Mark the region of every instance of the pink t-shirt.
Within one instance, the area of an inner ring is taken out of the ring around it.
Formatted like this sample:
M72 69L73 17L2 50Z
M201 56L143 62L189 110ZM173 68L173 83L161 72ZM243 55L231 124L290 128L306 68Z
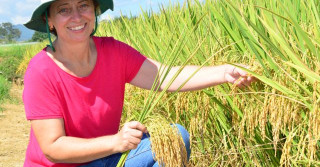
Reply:
M27 69L24 79L24 83L23 99L25 107L26 116L28 120L64 118L66 135L81 138L92 138L107 135L115 134L118 132L123 105L125 84L130 82L135 76L146 58L137 51L131 47L110 37L93 37L97 50L97 59L96 64L91 74L86 77L76 77L67 73L57 66L53 61L46 53L45 48L31 60ZM44 155L41 150L33 132L31 128L29 145L26 152L25 167L37 167L50 166L54 167L61 166L77 166L80 164L55 164L49 161Z

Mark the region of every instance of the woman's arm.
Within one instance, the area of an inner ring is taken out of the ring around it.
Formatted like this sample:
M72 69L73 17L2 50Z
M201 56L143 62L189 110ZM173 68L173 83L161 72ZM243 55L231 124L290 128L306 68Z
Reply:
M53 163L83 163L92 161L113 154L126 151L137 147L141 140L143 133L146 133L147 131L145 126L138 122L130 122L126 123L123 127L118 133L114 135L98 137L99 138L86 139L66 136L64 129L63 119L46 119L42 120L32 120L31 123L32 129L39 144L41 149L46 157Z
M244 71L231 65L221 65L219 66L210 66L201 68L182 88L180 91L187 91L198 90L209 87L229 82L230 83L235 84L239 87L248 86L255 78L248 76L247 72ZM158 62L150 59L146 59L142 65L138 73L135 77L130 83L133 85L146 89L151 89L152 85L156 78L157 73L160 68L161 64ZM181 72L169 88L168 91L176 91L197 69L198 71L199 66L186 66ZM160 88L160 90L164 89L167 84L168 84L170 80L180 68L179 66L172 68ZM237 81L241 76L242 78L241 80Z

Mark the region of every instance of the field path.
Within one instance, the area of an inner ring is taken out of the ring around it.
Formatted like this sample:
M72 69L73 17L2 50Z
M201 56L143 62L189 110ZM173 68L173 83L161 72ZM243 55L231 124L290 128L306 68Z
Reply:
M21 99L23 87L21 86L13 85L10 94L13 100L0 105L5 109L0 112L0 167L22 167L23 165L25 153L29 138L30 123L26 120L24 111L24 107Z

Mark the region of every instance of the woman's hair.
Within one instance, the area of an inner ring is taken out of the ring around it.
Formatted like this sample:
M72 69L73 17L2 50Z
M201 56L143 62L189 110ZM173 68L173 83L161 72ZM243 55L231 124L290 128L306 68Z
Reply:
M96 0L92 0L93 2L96 14L96 18L97 16L97 14L98 16L101 12L99 4ZM57 33L54 27L53 30L51 30L49 29L50 32L56 36L57 36ZM51 6L50 4L47 9L47 16L50 17L50 13L49 10ZM45 23L46 25L46 17L44 12L42 15L43 20ZM96 24L98 24L97 22Z

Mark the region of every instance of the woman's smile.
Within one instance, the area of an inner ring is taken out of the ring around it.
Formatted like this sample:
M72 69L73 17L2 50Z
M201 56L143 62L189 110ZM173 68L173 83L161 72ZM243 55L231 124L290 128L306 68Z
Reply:
M77 26L68 27L69 30L74 31L79 31L84 30L87 24L86 22L85 24Z

